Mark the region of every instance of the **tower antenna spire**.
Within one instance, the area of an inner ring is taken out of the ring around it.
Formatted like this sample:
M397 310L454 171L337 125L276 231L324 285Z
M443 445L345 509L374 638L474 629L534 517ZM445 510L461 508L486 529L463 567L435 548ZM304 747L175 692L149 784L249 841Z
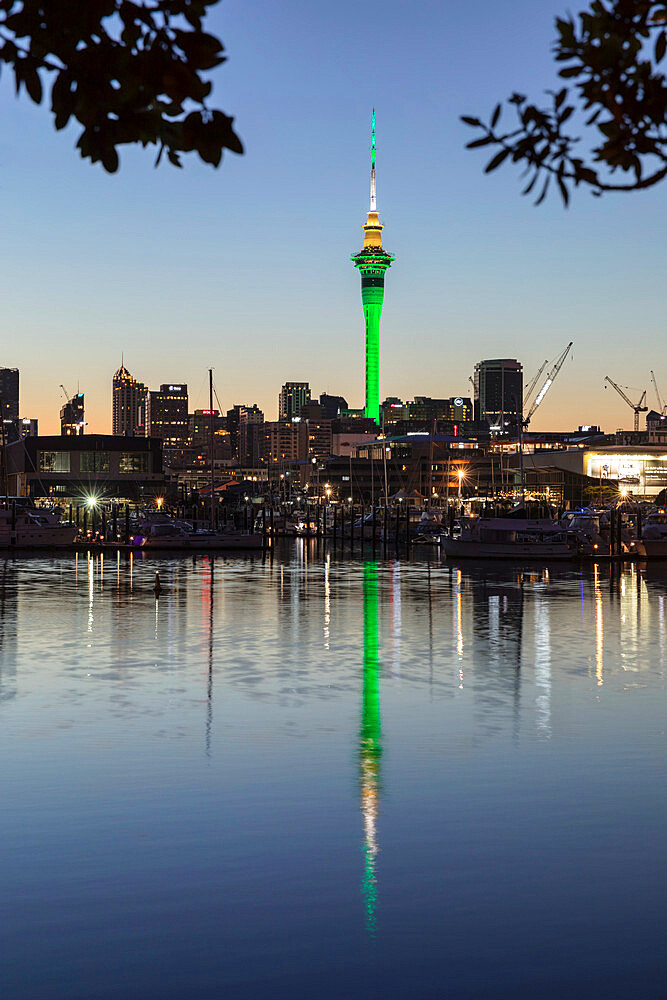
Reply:
M371 158L371 171L370 194L370 212L377 212L376 191L376 169L375 165L376 157L375 134L375 108L372 109Z

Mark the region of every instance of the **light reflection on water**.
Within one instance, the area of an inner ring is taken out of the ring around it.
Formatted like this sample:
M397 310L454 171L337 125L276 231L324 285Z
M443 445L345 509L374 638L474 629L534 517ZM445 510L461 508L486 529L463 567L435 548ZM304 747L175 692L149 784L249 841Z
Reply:
M448 989L460 996L564 995L585 984L589 993L658 997L660 984L661 859L666 568L454 566L435 559L344 561L314 543L296 542L270 557L150 559L88 557L6 560L0 564L0 739L6 788L0 885L9 916L1 933L9 997L134 996L159 996L299 996L442 996L445 964ZM164 591L152 593L156 568Z

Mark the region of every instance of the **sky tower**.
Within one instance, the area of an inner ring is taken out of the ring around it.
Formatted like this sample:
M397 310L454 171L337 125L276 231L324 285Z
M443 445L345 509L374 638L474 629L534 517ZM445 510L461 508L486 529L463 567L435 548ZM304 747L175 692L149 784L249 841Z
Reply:
M373 109L372 120L370 207L364 229L364 247L350 258L361 274L361 291L365 322L365 399L364 416L380 423L379 408L379 329L384 293L384 273L395 258L384 250L382 244L382 226L379 221L376 198L376 186L375 109Z

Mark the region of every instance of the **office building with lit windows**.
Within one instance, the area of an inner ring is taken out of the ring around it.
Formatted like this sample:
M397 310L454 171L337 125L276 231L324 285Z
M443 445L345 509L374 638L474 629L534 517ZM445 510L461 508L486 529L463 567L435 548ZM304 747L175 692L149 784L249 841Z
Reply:
M146 432L146 407L148 390L146 385L136 380L125 367L123 363L114 375L112 383L112 427L114 435L143 437Z
M77 393L63 405L60 411L61 433L62 436L75 436L83 434L85 425L84 410L84 393Z
M309 382L287 382L282 387L279 396L279 421L291 420L299 416L302 407L310 402L311 398Z
M487 421L492 432L503 432L510 429L516 429L523 414L523 369L521 363L514 359L491 359L481 361L475 365L474 376L474 420L479 421Z
M148 436L158 438L162 440L164 448L182 448L187 444L189 434L188 389L187 385L181 384L163 384L158 391L150 391L148 395L147 416L146 424Z

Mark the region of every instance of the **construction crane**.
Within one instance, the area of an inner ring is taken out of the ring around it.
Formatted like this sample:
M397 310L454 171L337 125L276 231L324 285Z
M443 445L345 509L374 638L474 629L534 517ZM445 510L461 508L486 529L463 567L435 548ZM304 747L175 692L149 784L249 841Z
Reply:
M63 384L60 384L60 387L63 392L65 396L66 402L70 401L71 397L67 392Z
M524 406L527 405L542 373L548 363L548 359L545 360L534 377L531 381L526 391L523 402L524 402Z
M639 414L648 410L648 408L645 404L646 394L646 389L644 389L638 403L634 404L619 385L614 382L609 376L605 376L605 380L614 388L634 412L634 430L639 432Z
M650 372L659 406L659 411L661 416L665 416L667 412L667 408L663 402L659 390L654 372L652 370Z
M562 367L574 343L570 342L555 362L529 410L528 414L523 420L523 426L527 427L535 411L540 405Z

